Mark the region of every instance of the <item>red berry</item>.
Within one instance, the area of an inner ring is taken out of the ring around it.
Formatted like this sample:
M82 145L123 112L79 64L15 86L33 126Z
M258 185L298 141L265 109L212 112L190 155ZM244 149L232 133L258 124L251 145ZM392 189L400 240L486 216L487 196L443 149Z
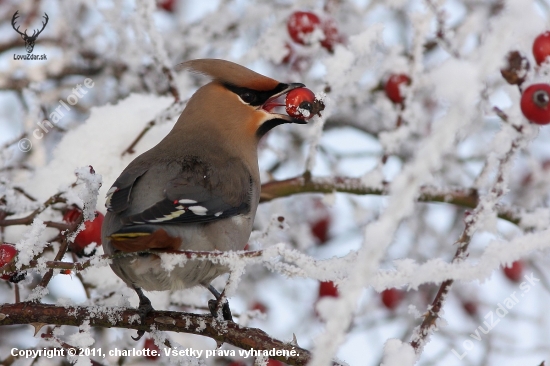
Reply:
M96 211L96 218L92 221L86 221L84 230L78 233L76 237L74 242L78 247L83 248L87 246L93 242L97 243L97 245L101 245L101 229L104 218L104 215L101 213Z
M462 303L462 306L465 311L465 312L471 316L475 316L477 313L477 309L478 307L476 302L471 301L467 301Z
M287 22L287 27L289 34L293 41L303 45L310 44L310 39L309 35L314 32L314 30L320 27L321 22L318 16L310 12L299 11L292 13Z
M327 281L323 282L320 282L318 298L326 297L338 297L339 293L337 288L332 281Z
M401 302L402 301L404 297L404 293L400 290L393 288L389 289L385 289L381 294L381 300L385 307L391 310L395 309Z
M287 43L285 45L285 56L281 61L282 64L287 64L291 62L294 58L294 52L292 47Z
M71 270L67 269L66 270L62 270L61 273L62 274L66 275L70 275L72 273Z
M321 245L325 243L329 240L329 229L332 221L329 210L325 204L322 200L315 198L312 203L313 207L311 209L315 211L315 215L310 222L310 227L312 235L317 239L317 244Z
M514 261L510 267L504 267L503 270L506 277L513 282L517 283L521 281L523 277L523 271L524 265L522 261Z
M329 216L327 216L322 218L316 222L311 226L311 231L313 235L313 236L317 238L319 242L319 244L323 244L327 242L329 238L328 234L331 221Z
M342 40L335 22L333 19L327 19L322 23L322 28L325 38L321 41L321 45L328 50L332 51L335 45L341 42Z
M277 360L271 359L269 359L266 365L267 366L284 366L285 364Z
M522 186L527 186L533 184L533 172L528 172L523 178L521 182ZM546 159L540 164L543 173L545 176L550 169L550 160Z
M163 9L169 12L174 12L176 0L158 0L157 3L158 7Z
M257 310L264 314L267 313L267 309L266 305L261 302L257 301L253 303L251 307L251 310Z
M550 123L550 85L546 84L535 84L528 87L523 93L521 99L521 110L525 117L534 123L544 125Z
M332 52L335 45L341 42L342 38L339 33L338 29L334 20L329 18L322 20L314 13L302 11L297 11L290 15L287 24L287 29L292 40L299 44L308 45L312 43L311 35L317 28L322 30L324 37L320 42L321 46Z
M8 244L4 243L0 245L0 267L1 267L9 263L13 260L17 253L15 246ZM8 274L4 274L0 276L1 279L8 281L10 280L14 273L10 273Z
M405 74L392 74L388 79L385 84L385 92L388 98L394 103L399 104L403 103L404 98L401 92L401 84L409 85L411 82L410 78Z
M144 356L147 359L151 360L155 360L159 358L161 353L159 347L155 344L153 339L148 337L145 341L143 348L145 350L149 350L149 354Z
M286 112L291 116L300 119L306 120L312 118L313 116L312 110L315 99L315 94L310 90L306 88L300 88L291 90L286 96L286 100L285 102L286 108Z
M82 212L78 207L74 206L73 205L70 209L66 210L63 216L63 221L67 222L68 223L73 223L77 221L79 217Z
M95 211L96 216L93 221L84 221L85 228L78 233L71 247L75 252L79 252L89 245L93 242L97 243L97 245L101 245L101 229L104 218L103 214L97 211ZM79 208L73 208L65 213L63 218L66 222L70 223L74 223L76 219L80 216L80 212L81 212Z
M550 54L550 31L546 31L535 38L533 45L532 51L536 61L539 65L543 63Z

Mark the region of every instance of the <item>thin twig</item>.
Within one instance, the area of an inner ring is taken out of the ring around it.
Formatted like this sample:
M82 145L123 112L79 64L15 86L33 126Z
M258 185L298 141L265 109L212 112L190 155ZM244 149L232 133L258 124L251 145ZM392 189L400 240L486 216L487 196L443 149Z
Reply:
M16 219L8 219L0 220L0 226L26 225L30 225L34 220L37 216L49 207L57 203L66 202L65 198L61 197L65 192L61 192L54 195L46 200L43 205L32 212L32 213L25 217ZM54 227L59 226L59 223L47 222Z
M520 143L524 136L521 132L521 129L515 129L519 133L512 142L510 149L499 161L498 172L493 185L489 192L479 200L473 212L467 214L465 221L465 227L461 236L457 242L458 247L452 261L454 263L464 260L468 255L468 248L472 237L476 230L477 222L486 212L489 206L484 201L496 201L505 194L506 174L506 166L511 163L512 158L520 147ZM433 331L437 330L437 321L440 317L440 312L444 304L447 295L454 281L449 279L442 283L437 293L420 326L415 330L410 344L416 351L418 356L422 352L427 340Z
M223 258L236 253L241 258L255 258L263 256L263 250L254 251L250 251L230 252L232 253L217 251L213 252L209 251L195 251L157 250L149 250L149 251L125 253L123 252L118 252L112 255L106 254L100 256L96 256L88 260L81 262L66 262L59 260L46 261L43 265L49 269L71 270L76 272L80 272L94 265L97 265L98 260L106 260L108 261L120 258L137 256L145 254L171 254L184 256L188 259L203 260L209 260L219 258ZM0 267L0 275L11 273L18 271L22 271L33 268L39 265L38 259L32 259L29 264L17 269L15 261Z
M69 246L69 236L73 234L77 229L83 221L83 214L84 213L80 212L79 216L74 222L70 224L71 226L69 230L65 233L58 252L55 257L53 261L61 261L65 254ZM37 287L46 288L53 276L54 269L50 268L43 277L41 281Z

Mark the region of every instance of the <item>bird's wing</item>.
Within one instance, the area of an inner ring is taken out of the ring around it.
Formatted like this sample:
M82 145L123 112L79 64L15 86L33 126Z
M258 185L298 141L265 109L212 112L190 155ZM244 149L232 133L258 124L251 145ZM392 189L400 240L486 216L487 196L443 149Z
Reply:
M181 171L168 181L164 186L164 198L141 212L126 216L122 212L127 208L132 197L132 188L135 184L139 184L139 177L146 173L139 171L121 175L114 185L115 189L108 200L110 204L110 210L120 213L123 218L124 226L128 228L135 225L162 224L202 223L213 221L248 212L251 206L252 184L252 178L245 165L236 159L230 160L224 166L213 168L209 165L196 159L190 159L181 164Z
M138 179L148 171L148 167L142 165L135 168L128 168L119 176L107 193L105 205L108 211L120 214L120 213L124 211L129 207L132 190Z

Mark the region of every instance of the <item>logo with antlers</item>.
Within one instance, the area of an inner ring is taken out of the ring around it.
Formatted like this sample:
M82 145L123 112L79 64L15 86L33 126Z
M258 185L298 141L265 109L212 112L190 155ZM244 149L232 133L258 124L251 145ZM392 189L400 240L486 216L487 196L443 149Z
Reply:
M19 25L16 29L16 20L19 16L17 10L12 18L11 24L13 28L16 32L20 34L25 43L26 50L29 54L33 52L34 46L38 36L39 36L46 26L48 22L49 18L46 12L44 16L45 22L42 22L43 25L41 30L34 30L32 35L30 37L27 33L27 28L24 33L19 31Z

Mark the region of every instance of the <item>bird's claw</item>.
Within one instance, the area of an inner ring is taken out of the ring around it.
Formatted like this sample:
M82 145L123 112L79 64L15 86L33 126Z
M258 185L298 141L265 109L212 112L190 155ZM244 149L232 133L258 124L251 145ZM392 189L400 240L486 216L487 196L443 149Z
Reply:
M139 341L145 333L145 331L143 330L138 330L137 332L137 336L135 337L132 336L131 338L135 341Z
M224 320L229 321L233 321L231 311L229 307L229 304L226 300L222 306L222 315ZM218 300L213 300L213 299L208 301L208 306L211 313L214 318L218 318Z
M154 310L150 301L143 293L141 289L135 288L138 295L140 301L138 311L140 318L141 324L144 324L145 319L150 312ZM139 341L146 332L143 330L137 330L137 337L131 337L134 341Z

